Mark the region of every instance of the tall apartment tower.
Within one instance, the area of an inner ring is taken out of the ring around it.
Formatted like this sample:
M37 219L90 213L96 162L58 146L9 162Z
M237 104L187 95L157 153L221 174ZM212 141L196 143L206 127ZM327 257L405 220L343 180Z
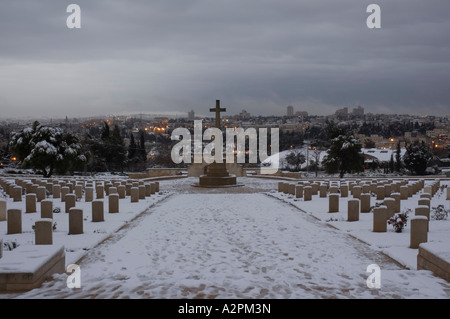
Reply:
M188 120L194 120L195 118L195 113L192 109L189 113L188 111Z
M293 106L289 105L288 107L287 105L287 116L289 117L293 117L294 115L294 110Z

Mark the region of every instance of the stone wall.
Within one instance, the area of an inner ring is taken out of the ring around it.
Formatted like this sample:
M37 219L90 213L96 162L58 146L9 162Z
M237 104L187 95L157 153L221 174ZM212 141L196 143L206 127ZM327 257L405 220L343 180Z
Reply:
M448 250L448 244L436 243L423 243L419 245L419 250L417 258L417 270L428 270L432 271L434 275L442 278L450 282L450 253Z
M149 168L151 169L147 169L147 173L131 173L127 176L131 179L142 179L154 177L175 176L180 176L186 173L186 169L182 168Z
M7 292L27 291L38 287L47 279L56 273L65 273L65 255L64 246L45 245L33 246L28 246L24 245L16 248L16 252L21 252L16 254L11 254L10 258L0 260L0 292Z
M205 163L194 163L188 167L188 176L191 177L200 177L200 175L204 175L205 173L205 167L209 164ZM227 163L226 166L229 173L230 174L234 175L237 177L241 177L246 176L246 173L242 166L235 163Z

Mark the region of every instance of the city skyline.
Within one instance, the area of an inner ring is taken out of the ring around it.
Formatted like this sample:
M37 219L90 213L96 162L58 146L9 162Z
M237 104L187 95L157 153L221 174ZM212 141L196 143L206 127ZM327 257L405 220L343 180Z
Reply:
M445 119L450 117L450 114L437 115L427 114L388 113L378 113L366 112L362 106L363 114L356 114L354 110L360 108L361 106L353 107L336 108L333 113L321 115L317 114L309 113L300 109L293 108L294 115L288 115L286 107L277 114L263 115L250 113L245 109L232 113L227 112L223 114L223 118L229 118L241 116L243 112L248 119L260 117L267 118L281 118L285 117L290 118L317 118L324 118L337 119L345 121L357 120L361 120L365 121L367 116L373 117L384 116L416 118L422 118L433 117ZM57 116L53 117L43 116L33 116L11 117L7 118L0 116L0 121L18 121L22 122L37 121L53 121L59 123L66 120L71 121L75 120L80 121L99 119L123 119L130 118L147 120L151 120L160 118L175 119L183 119L188 120L204 118L213 119L215 115L204 111L201 113L191 112L194 110L190 110L186 112L128 112L104 114L97 114L89 116L84 115L71 117L67 116ZM340 111L347 109L348 113L345 117Z
M81 9L81 29L69 29L66 25L68 3L48 0L37 3L28 0L2 3L0 14L0 96L1 118L72 118L101 116L105 114L130 114L149 113L185 116L191 109L197 114L206 114L216 99L220 99L230 114L237 114L244 109L252 115L271 116L285 116L287 106L316 115L329 115L344 107L351 109L361 105L368 114L409 114L445 116L450 114L450 93L447 88L450 78L450 23L446 17L450 4L442 1L375 1L381 8L381 29L369 29L366 24L368 3L353 0L312 2L284 0L274 3L267 1L154 1L150 3L116 0L106 2L76 1Z

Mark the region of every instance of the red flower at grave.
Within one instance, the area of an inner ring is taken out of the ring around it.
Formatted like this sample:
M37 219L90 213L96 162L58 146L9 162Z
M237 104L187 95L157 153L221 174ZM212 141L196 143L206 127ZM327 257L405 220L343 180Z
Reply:
M409 209L405 211L404 212L395 214L395 215L388 220L388 224L392 225L394 229L395 232L402 232L403 228L406 226L408 217L408 212L411 210Z

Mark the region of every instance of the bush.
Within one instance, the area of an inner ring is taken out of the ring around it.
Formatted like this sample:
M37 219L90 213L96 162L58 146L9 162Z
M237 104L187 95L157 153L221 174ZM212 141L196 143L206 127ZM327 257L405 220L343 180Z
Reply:
M449 213L450 212L443 207L445 206L441 204L436 207L432 207L432 211L431 216L434 220L443 220L447 219Z
M412 211L409 209L408 209L403 212L399 213L397 213L392 217L388 219L388 224L392 225L394 229L395 232L402 232L403 228L406 226L408 218L408 213Z

